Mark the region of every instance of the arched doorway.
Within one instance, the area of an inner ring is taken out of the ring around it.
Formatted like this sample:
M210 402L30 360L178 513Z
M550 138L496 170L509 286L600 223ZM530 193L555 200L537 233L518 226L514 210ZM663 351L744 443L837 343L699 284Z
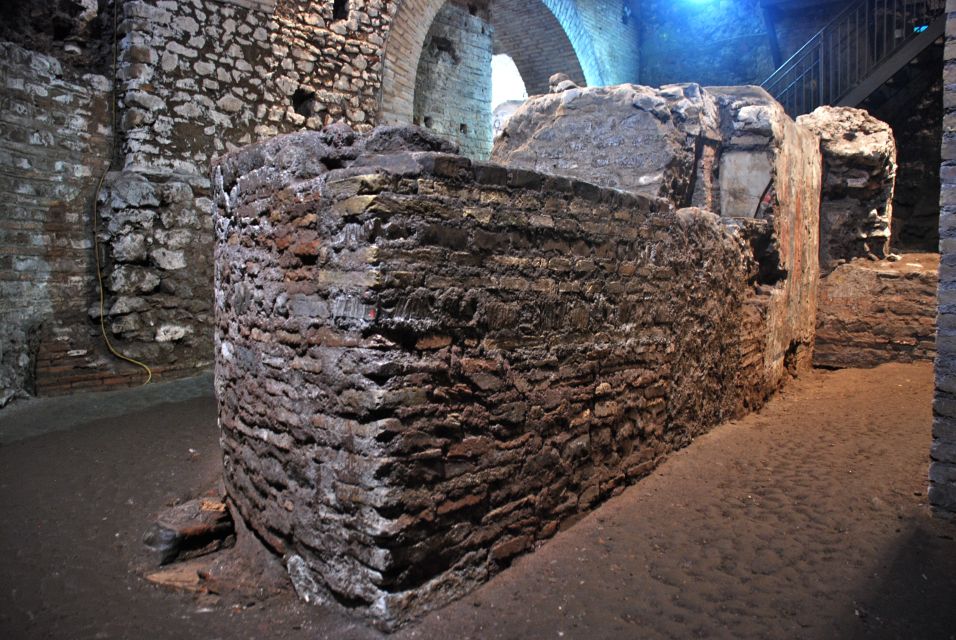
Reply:
M581 24L574 0L405 0L396 11L385 46L381 100L378 121L382 124L417 123L459 142L465 155L484 159L490 151L492 134L491 59L493 53L506 53L512 57L527 85L529 94L547 92L550 74L564 72L580 84L601 84L604 75L595 71L594 56L589 54L590 63L582 63L581 52L592 51L590 38Z

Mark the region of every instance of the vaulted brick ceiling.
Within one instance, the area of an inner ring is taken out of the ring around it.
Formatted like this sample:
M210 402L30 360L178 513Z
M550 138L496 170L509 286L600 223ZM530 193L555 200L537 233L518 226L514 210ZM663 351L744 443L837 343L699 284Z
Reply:
M522 0L495 0L492 7L492 22L494 29L494 53L511 55L524 81L529 95L547 93L549 76L558 72L567 73L577 84L586 85L584 72L570 40L555 16L542 2Z

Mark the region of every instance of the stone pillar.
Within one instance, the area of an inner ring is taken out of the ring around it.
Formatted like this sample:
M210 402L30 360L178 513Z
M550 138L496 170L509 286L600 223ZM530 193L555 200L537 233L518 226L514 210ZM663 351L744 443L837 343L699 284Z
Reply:
M929 499L938 514L956 518L956 48L948 41L944 55L944 113L942 147L940 214L940 259L937 330L936 385L934 411L933 442L931 452ZM956 37L956 0L947 0L947 40Z

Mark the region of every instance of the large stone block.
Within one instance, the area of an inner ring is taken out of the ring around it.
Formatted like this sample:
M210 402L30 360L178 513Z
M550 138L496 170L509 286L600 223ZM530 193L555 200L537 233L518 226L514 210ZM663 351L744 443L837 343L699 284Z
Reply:
M819 214L822 163L817 139L810 131L795 124L774 99L760 87L701 87L692 83L655 88L633 85L573 89L527 100L512 117L493 148L492 162L560 175L638 194L664 197L678 207L692 205L718 212L724 218L747 221L751 232L763 228L754 238L755 250L761 262L760 279L772 296L767 354L783 377L785 368L809 366L814 330L818 274Z
M889 125L871 116L865 110L846 107L821 106L810 114L799 116L797 122L820 136L824 163L824 178L821 207L820 263L824 275L841 263L859 257L882 259L889 255L892 218L892 205L896 173L896 144Z
M753 255L783 255L810 230L791 221L771 243L769 220L730 221L696 208L675 209L669 202L522 169L469 162L417 129L391 129L365 138L314 132L282 137L228 154L214 165L216 248L216 377L227 489L249 526L282 555L298 592L309 601L348 603L388 629L459 596L556 532L560 524L614 494L711 426L759 406L779 384L786 357L776 352L793 267L771 272L775 284L761 284L763 266ZM791 158L793 175L813 166L812 159Z

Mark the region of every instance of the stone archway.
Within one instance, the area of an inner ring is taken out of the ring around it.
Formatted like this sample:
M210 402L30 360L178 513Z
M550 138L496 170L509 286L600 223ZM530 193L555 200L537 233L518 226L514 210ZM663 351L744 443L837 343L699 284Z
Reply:
M494 28L494 54L507 54L512 58L524 82L529 96L548 92L548 81L551 75L558 72L566 73L580 86L588 83L578 55L563 28L553 13L541 2L528 2L524 0L496 0L492 14L492 24ZM528 33L540 34L533 46L528 46Z
M378 122L382 124L397 124L413 122L414 101L418 63L421 58L426 37L436 17L448 0L404 0L395 11L384 48L382 86ZM553 22L542 15L537 6L532 11L542 23L551 25L547 32L551 37L538 40L546 47L551 47L562 56L560 60L567 60L569 54L568 43L573 50L582 78L590 85L602 85L607 75L595 55L591 38L579 14L574 0L493 0L492 12L499 3L503 10L529 4L547 8L553 17ZM541 76L543 72L529 72L528 78ZM574 69L564 71L574 78ZM513 50L507 52L518 62ZM524 77L526 71L519 65L519 69ZM559 30L553 28L555 23L560 26Z

